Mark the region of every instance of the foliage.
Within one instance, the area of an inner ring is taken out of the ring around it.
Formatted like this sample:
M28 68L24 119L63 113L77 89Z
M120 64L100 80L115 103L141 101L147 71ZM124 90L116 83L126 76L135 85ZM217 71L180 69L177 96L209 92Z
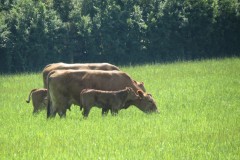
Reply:
M239 88L240 82L240 58L232 58L230 59L187 62L179 62L171 64L160 64L129 67L119 67L133 77L136 81L143 81L148 92L152 94L161 113L157 114L148 115L133 106L126 110L121 110L118 116L107 115L106 117L101 117L101 110L93 107L87 120L83 118L78 106L72 106L71 111L67 111L67 115L66 119L60 119L57 115L56 119L46 120L46 111L34 116L32 114L33 106L25 102L31 89L43 86L41 73L9 75L0 75L0 86L1 90L0 99L1 104L0 109L0 156L2 160L15 159L145 159L239 159L240 155L240 136L239 132L240 126L240 111L239 107L240 101L240 92Z
M200 0L196 1L190 0L115 0L23 0L19 1L15 0L8 0L0 2L0 49L1 53L0 58L0 72L8 72L37 71L45 65L49 63L61 61L68 62L101 62L105 61L117 64L138 64L148 62L160 62L182 60L187 59L187 60L218 57L235 56L239 56L240 52L240 4L238 0Z

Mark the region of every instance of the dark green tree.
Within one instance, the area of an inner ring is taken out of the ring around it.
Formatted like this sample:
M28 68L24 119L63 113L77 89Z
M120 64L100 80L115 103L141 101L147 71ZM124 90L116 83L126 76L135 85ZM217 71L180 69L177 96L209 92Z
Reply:
M8 54L8 48L7 48L9 41L9 35L10 33L7 27L7 24L5 22L5 18L7 13L5 13L1 12L0 17L0 73L9 72L11 71L11 55Z
M229 56L240 56L240 4L238 0L159 0L70 0L2 0L0 3L0 72L6 72L33 71L40 70L49 63L57 62L61 61L66 62L101 62L105 61L117 64L123 64L149 62L173 61L181 59L196 59Z
M80 62L86 60L90 50L92 43L91 45L91 40L90 36L92 29L92 23L91 19L89 15L82 15L81 5L83 5L81 3L77 3L74 5L74 9L71 12L69 17L70 25L70 32L72 40L71 41L71 50L73 54L72 55L73 60L71 61L76 61Z
M215 57L220 56L235 56L239 55L240 51L240 44L239 46L240 40L240 2L237 0L221 0L217 1L217 7L216 5L217 11L216 22L214 26L213 43L212 49L213 47L212 53Z
M184 4L184 8L185 16L187 20L188 24L185 26L183 35L185 40L185 46L184 44L185 57L190 58L188 59L197 58L202 58L210 56L211 52L211 47L213 43L212 35L214 30L213 26L214 26L215 21L217 14L216 16L217 9L216 11L217 1L215 0L207 0L209 1L201 0L197 1L189 0L185 0Z
M50 54L54 54L55 47L53 43L55 39L59 39L57 32L60 26L62 26L60 22L57 18L54 12L47 10L45 4L39 1L23 0L18 2L10 12L6 21L9 31L9 42L7 46L8 52L8 56L12 60L8 60L11 62L10 66L12 66L11 69L12 72L21 71L29 71L38 69L42 68L44 64L48 63L48 60L58 59L57 55L53 56L49 56ZM53 37L48 36L52 35ZM54 32L56 33L49 33ZM45 58L48 57L48 59Z

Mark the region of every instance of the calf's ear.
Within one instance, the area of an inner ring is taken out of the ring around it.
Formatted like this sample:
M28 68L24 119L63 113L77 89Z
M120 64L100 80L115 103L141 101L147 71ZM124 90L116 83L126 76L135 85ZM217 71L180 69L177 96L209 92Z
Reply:
M146 94L148 95L152 97L152 94Z
M144 93L140 90L137 91L138 94L141 98L144 97Z

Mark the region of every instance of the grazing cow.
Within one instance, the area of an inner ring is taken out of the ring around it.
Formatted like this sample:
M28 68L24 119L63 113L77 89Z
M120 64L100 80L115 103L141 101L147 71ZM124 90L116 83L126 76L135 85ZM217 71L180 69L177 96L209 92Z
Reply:
M32 96L33 112L33 113L37 113L37 112L47 108L47 89L35 89L31 90L31 91L28 97L28 100L26 100L27 103L31 103L30 102Z
M112 114L113 115L117 114L119 110L123 108L124 107L126 102L132 100L136 100L141 97L136 94L132 88L127 87L126 89L117 91L106 91L91 89L83 89L81 93L80 94L80 101L81 105L79 106L84 109L83 113L84 117L87 117L89 113L91 108L94 106L104 109L110 109Z
M146 113L151 112L157 112L157 108L155 103L152 97L148 94L144 93L138 85L125 73L121 71L113 71L91 70L56 70L49 73L48 78L48 98L47 117L55 117L56 113L58 113L60 117L66 116L66 109L70 107L73 104L80 106L80 99L79 95L83 89L94 89L108 91L116 91L124 89L127 87L129 87L133 89L135 93L138 93L140 97L139 99L128 102L128 104L133 104L141 110Z
M54 63L46 66L43 70L43 78L44 88L47 88L47 76L51 71L56 70L66 70L70 69L77 70L120 70L117 66L107 63L84 63L80 64L78 63L74 64L58 63Z

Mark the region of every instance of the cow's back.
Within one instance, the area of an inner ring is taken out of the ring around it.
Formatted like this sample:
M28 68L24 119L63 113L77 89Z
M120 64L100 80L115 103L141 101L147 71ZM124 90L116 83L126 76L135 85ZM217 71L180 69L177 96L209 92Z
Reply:
M73 64L59 63L55 63L46 66L43 71L43 77L44 87L47 88L47 77L50 72L54 70L71 70L69 69L76 70L120 70L117 66L107 63L86 63L78 64L80 63Z

